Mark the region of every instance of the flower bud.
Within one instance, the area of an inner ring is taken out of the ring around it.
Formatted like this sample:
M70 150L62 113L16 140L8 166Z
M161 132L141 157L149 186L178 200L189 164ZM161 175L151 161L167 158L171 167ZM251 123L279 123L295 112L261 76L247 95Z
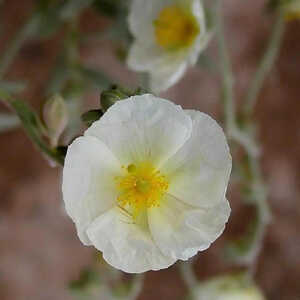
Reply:
M202 283L201 286L196 288L195 293L195 299L200 300L261 300L265 299L262 293L246 275L244 273L238 274L222 276L212 279Z
M65 103L63 98L59 95L55 95L47 100L43 108L43 113L44 121L46 125L47 129L47 133L52 147L56 147L59 139L61 135L66 127L68 123L68 111Z

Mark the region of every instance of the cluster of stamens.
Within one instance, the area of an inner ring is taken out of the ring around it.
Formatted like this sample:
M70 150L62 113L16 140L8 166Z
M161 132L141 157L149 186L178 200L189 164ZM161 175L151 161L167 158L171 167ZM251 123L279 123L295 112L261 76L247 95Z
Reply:
M154 26L155 36L157 43L162 47L168 50L176 50L184 48L190 46L194 41L200 30L199 25L196 19L192 14L181 7L177 5L172 5L164 8L160 13L157 18L154 22Z
M156 206L159 206L162 198L168 189L169 185L167 180L165 176L161 174L159 170L157 170L149 163L142 163L137 165L131 164L126 167L124 167L125 175L116 178L116 182L119 193L117 200L119 206L129 212L135 218L139 213L145 209Z

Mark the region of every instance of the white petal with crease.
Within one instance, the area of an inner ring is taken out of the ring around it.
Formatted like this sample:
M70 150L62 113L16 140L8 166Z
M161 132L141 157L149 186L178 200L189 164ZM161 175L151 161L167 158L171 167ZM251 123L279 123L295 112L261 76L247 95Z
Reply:
M118 161L103 143L94 137L79 137L69 146L65 162L63 173L63 182L62 186L63 196L67 213L76 224L79 237L84 244L91 244L84 231L90 223L103 212L109 209L115 204L117 196L114 177L121 175L121 166Z
M230 213L229 202L225 199L220 203L214 207L207 209L203 209L192 207L169 195L168 194L161 203L160 207L156 207L149 209L149 214L148 218L150 230L155 241L158 246L164 254L176 259L186 260L195 255L198 251L202 251L206 249L220 236L224 229Z
M151 270L158 270L164 268L166 268L175 262L175 259L165 256L154 243L149 232L141 230L140 228L133 223L132 219L125 214L118 208L114 208L97 218L93 224L88 228L87 233L89 238L97 249L103 252L103 258L110 264L116 268L128 273L139 273Z
M147 161L151 162L154 166L158 167L177 151L186 141L190 137L192 126L191 118L183 111L181 107L163 99L147 94L148 95L136 96L118 102L109 109L99 121L94 122L92 126L85 132L85 136L94 136L101 140L116 155L123 165Z
M192 135L182 148L163 165L161 171L168 176L170 183L169 193L174 196L191 205L202 207L209 207L213 206L224 199L231 170L231 157L224 133L221 127L210 117L206 114L196 111L186 111L191 117L193 121Z

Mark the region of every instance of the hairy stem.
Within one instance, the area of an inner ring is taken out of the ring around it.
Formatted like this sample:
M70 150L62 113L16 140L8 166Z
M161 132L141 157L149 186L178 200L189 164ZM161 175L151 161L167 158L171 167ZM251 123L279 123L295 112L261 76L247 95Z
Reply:
M178 265L182 278L184 281L188 289L188 299L191 300L195 298L194 294L193 293L196 286L199 285L199 282L193 270L192 264L193 260L191 259L190 261L182 262L178 263Z
M33 34L36 30L40 21L40 15L38 14L33 14L35 15L31 15L22 27L16 34L13 39L10 43L4 50L3 56L1 57L0 62L0 78L2 78L7 70L10 66L18 52L27 38Z
M249 197L253 205L255 205L257 213L257 225L251 240L252 242L240 257L235 258L237 262L246 263L250 268L250 272L255 269L257 255L261 247L266 226L269 222L269 208L266 199L265 185L261 173L259 161L259 153L255 131L251 132L250 128L254 127L251 121L247 120L247 126L240 128L236 121L236 111L234 101L234 78L232 70L224 33L224 29L222 11L222 2L218 1L217 36L219 48L219 53L221 68L224 112L226 131L229 138L245 150L246 163L249 174L241 179L249 192ZM266 74L275 58L278 51L278 46L283 30L282 17L280 16L274 30L271 40L271 45L269 46L257 73L258 74L250 90L249 94L251 95L250 100L246 103L245 110L249 110L252 106L257 96L260 87ZM252 103L247 107L247 103Z
M270 37L268 45L265 52L262 57L257 70L255 74L254 78L250 85L249 91L246 98L246 102L244 106L244 113L248 116L252 113L257 99L266 77L271 69L278 55L283 35L285 26L285 21L283 13L279 12L275 23L273 26L273 30Z
M230 62L229 54L227 48L223 27L222 5L222 1L218 1L217 6L217 10L218 16L216 19L217 24L216 25L216 31L219 49L219 56L221 64L222 86L222 91L224 107L224 111L225 123L227 133L231 138L232 131L235 127L235 109L233 89L234 82L234 78Z
M52 148L44 141L43 136L43 127L41 122L39 118L35 112L31 110L31 108L24 102L20 100L12 98L6 91L0 90L0 101L2 101L11 107L15 111L23 125L24 130L33 143L38 149L39 151L43 153L49 158L54 161L58 164L63 165L64 163L64 156L57 148Z

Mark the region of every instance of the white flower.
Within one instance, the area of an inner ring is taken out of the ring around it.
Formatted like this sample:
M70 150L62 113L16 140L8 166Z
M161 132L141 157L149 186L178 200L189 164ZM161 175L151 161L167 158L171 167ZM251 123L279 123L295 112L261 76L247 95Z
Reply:
M178 81L182 77L188 66L195 65L200 52L205 48L211 35L207 32L204 11L200 0L133 0L131 6L129 18L129 26L135 40L129 52L128 60L128 64L130 68L136 71L149 72L150 76L150 87L155 92L159 92L167 89Z
M63 174L63 195L67 212L76 224L79 237L85 245L93 245L102 252L105 260L113 266L126 272L135 273L166 268L179 259L186 260L200 251L207 249L210 245L223 231L230 213L230 208L225 196L231 169L231 157L223 131L215 121L207 115L197 111L185 110L169 101L148 94L132 97L118 102L109 108L99 121L94 122L82 137L77 138L68 148Z
M264 296L258 288L246 278L242 274L241 276L233 275L229 275L225 276L220 276L202 283L196 288L195 293L195 299L198 300L265 300Z

